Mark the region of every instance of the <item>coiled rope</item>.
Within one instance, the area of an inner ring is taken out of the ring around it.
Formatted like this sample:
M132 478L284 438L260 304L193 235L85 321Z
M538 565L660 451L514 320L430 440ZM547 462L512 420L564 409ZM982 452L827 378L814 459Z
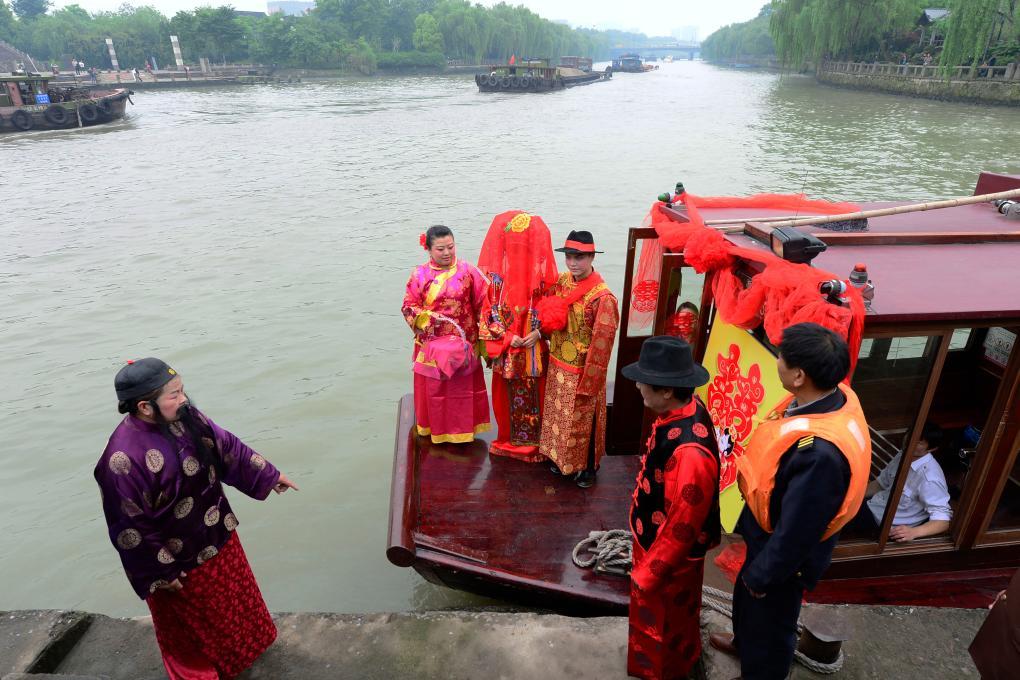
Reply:
M632 564L632 536L629 530L590 531L588 537L579 542L572 551L573 562L580 568L593 568L598 573L611 573L621 575L628 575ZM702 589L702 605L732 619L732 594L703 584ZM832 663L823 663L809 657L799 650L795 650L795 658L800 664L813 671L822 674L834 674L842 669L845 660L844 651L840 649L838 656ZM803 625L798 619L797 625L798 635L803 631ZM580 556L585 550L591 557L585 558Z

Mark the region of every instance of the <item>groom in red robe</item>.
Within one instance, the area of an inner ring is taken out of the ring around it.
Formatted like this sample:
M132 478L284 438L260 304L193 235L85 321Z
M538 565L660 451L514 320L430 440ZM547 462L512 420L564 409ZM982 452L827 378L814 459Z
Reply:
M678 338L660 335L644 341L638 361L623 368L623 376L635 381L646 406L656 414L633 495L630 522L634 542L629 622L628 675L651 680L686 678L701 655L700 610L705 554L719 543L721 533L719 507L719 453L710 414L693 390L709 381L708 372L694 361L689 344Z

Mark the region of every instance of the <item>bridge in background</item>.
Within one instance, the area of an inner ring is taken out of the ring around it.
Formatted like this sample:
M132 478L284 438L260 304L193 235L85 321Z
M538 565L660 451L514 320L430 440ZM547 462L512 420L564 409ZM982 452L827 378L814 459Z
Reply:
M619 46L610 48L611 57L615 59L624 54L637 53L644 59L656 59L669 55L685 57L691 60L700 55L701 42L678 41L673 43L667 43L656 45L633 47Z

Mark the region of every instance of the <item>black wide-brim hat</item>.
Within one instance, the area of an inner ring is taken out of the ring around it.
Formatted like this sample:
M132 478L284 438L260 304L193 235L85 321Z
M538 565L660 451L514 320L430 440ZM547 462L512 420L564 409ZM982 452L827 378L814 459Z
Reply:
M576 254L587 254L602 253L603 251L595 250L595 246L593 237L591 233L587 231L571 231L568 235L564 246L553 250L557 252Z
M709 382L709 373L704 367L694 361L691 346L684 340L670 336L655 336L644 341L641 348L638 362L629 364L622 369L622 374L628 379L650 385L664 387L679 387L696 388Z

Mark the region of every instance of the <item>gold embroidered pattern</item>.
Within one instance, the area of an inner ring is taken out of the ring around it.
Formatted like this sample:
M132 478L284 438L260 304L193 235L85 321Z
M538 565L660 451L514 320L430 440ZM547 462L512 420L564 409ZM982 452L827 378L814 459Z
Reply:
M125 529L119 533L116 540L117 546L123 550L130 550L140 545L142 538L140 532L134 529Z
M131 462L127 454L121 451L117 451L110 456L108 464L113 473L119 475L124 475L129 473L131 466Z

